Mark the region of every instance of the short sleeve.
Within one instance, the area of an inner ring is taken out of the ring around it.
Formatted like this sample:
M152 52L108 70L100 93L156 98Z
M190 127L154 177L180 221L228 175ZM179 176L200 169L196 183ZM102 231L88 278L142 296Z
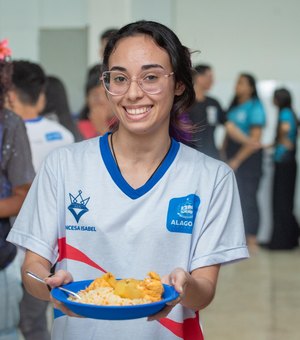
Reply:
M257 101L254 101L250 109L249 116L249 125L252 126L264 126L266 122L266 116L265 111L260 101L256 100Z
M199 234L191 264L191 271L200 267L226 263L249 257L248 251L246 245L245 235L241 208L238 190L233 172L229 171L219 182L215 187L205 218L200 213L195 220L204 218L203 226Z
M57 227L59 210L57 206L57 184L56 178L47 158L34 180L29 191L7 240L19 246L30 250L49 260L53 265L56 261L58 252L57 242L58 236L58 229Z
M283 109L280 113L279 118L279 122L282 123L291 123L292 119L293 119L293 115L291 111L288 109Z

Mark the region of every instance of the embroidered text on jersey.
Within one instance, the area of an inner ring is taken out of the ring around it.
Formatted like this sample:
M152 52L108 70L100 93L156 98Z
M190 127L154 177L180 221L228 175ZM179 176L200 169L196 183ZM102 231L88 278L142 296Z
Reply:
M170 200L169 205L167 219L167 229L171 232L187 233L190 234L192 233L194 223L198 208L200 204L200 198L196 195L192 194L184 197L174 198Z

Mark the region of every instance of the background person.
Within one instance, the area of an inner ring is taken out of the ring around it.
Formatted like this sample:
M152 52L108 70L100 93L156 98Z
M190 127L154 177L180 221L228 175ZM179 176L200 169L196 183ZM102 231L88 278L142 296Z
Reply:
M37 170L48 153L57 148L74 142L74 138L71 132L59 123L41 116L40 115L45 106L45 94L47 78L43 70L38 64L27 61L19 60L21 61L13 61L13 74L12 78L13 86L9 93L8 108L12 110L20 116L21 116L25 123L31 147L34 167Z
M278 116L277 131L275 141L274 164L273 199L273 229L271 239L268 247L271 249L293 249L299 246L299 225L294 214L294 199L297 170L296 153L298 126L298 121L295 112L292 107L292 100L290 92L284 88L280 88L275 90L273 99L274 103L278 109Z
M45 103L45 91L47 78L43 70L38 64L27 61L13 61L13 74L12 79L13 87L8 91L9 100L7 103L7 107L12 110L24 120L30 145L35 172L39 169L45 157L52 151L57 148L74 142L74 138L71 132L57 122L40 116L40 112L43 110ZM25 339L32 340L49 340L50 336L48 328L46 310L47 312L48 302L36 299L25 290L20 305L20 327Z
M62 125L72 133L76 142L83 139L75 123L71 112L66 89L64 84L61 79L55 76L47 76L45 94L46 103L44 108L40 115L50 119L55 120Z
M253 251L257 251L257 243L256 236L258 231L259 221L259 213L257 199L257 195L260 179L262 175L262 150L254 147L249 143L240 143L227 132L223 146L228 163L235 172L239 190L247 239L248 245ZM227 113L227 121L226 125L231 124L238 129L251 140L260 145L262 135L262 131L265 124L266 116L264 109L257 93L255 80L252 75L244 73L240 75L236 84L235 94Z
M225 124L225 115L218 101L211 97L207 96L207 93L211 88L213 84L213 72L211 66L203 64L199 64L194 67L195 71L196 71L193 77L196 99L194 105L188 110L189 118L195 126L196 131L193 136L193 146L198 150L214 158L219 159L220 157L215 141L215 130L218 124Z
M105 134L109 129L109 127L114 116L102 83L100 81L100 76L102 72L103 68L100 64L98 68L94 68L94 72L90 72L86 85L85 90L86 99L85 105L81 111L79 115L78 123L78 128L82 136L86 139L94 137Z
M160 322L148 322L144 319L113 322L71 317L71 312L54 300L55 306L68 315L57 314L52 335L54 339L69 339L96 338L115 339L121 335L123 340L135 338L149 340L156 338L167 340L185 338L191 333L195 340L203 339L197 311L206 307L213 300L220 264L248 258L238 192L233 172L227 165L203 154L175 140L169 132L174 130L179 137L191 128L182 122L181 116L194 101L190 54L188 49L182 45L175 34L165 26L151 21L140 21L123 27L109 41L104 54L104 71L102 77L112 109L119 121L111 133L56 150L47 159L32 186L30 193L8 239L27 248L25 261L23 265L23 280L28 290L38 298L50 300L49 292L45 286L25 275L26 270L30 270L45 278L51 288L74 280L99 277L99 269L88 264L90 259L104 270L112 272L118 277L143 277L147 268L155 269L162 277L165 283L173 284L182 297L148 320L160 320ZM66 226L77 224L83 226L95 226L95 232L85 233L68 231ZM84 215L71 210L70 193L88 210ZM47 278L54 263L57 267L55 276ZM47 203L40 199L38 204L34 203L37 197L45 197L47 192ZM69 250L75 248L78 256L70 256ZM164 257L164 261L157 260L157 253Z
M11 227L10 219L18 214L35 174L32 164L30 147L24 123L21 118L10 111L4 109L4 104L7 93L11 86L11 82L12 64L10 60L11 52L7 45L7 40L0 41L0 288L1 292L0 297L0 340L19 340L18 326L19 322L19 304L22 298L22 291L20 270L16 247L5 240Z

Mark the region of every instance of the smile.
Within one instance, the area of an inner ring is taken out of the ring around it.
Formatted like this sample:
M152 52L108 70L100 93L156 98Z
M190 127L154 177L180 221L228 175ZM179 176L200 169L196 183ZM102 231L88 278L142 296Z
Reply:
M135 115L143 114L150 111L152 107L153 106L144 106L146 107L132 108L126 108L125 106L125 109L128 114Z

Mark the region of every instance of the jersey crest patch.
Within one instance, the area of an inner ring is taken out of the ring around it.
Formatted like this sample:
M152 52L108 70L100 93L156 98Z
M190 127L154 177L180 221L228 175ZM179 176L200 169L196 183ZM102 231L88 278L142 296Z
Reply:
M200 199L196 194L192 194L184 197L174 198L170 200L169 205L167 217L167 229L171 232L192 234L195 219L200 203Z
M72 214L77 222L78 223L83 214L84 214L90 210L87 208L87 204L90 198L90 197L84 199L81 194L82 194L82 190L78 190L78 194L77 196L73 196L70 192L69 195L71 204L68 207L69 210Z

